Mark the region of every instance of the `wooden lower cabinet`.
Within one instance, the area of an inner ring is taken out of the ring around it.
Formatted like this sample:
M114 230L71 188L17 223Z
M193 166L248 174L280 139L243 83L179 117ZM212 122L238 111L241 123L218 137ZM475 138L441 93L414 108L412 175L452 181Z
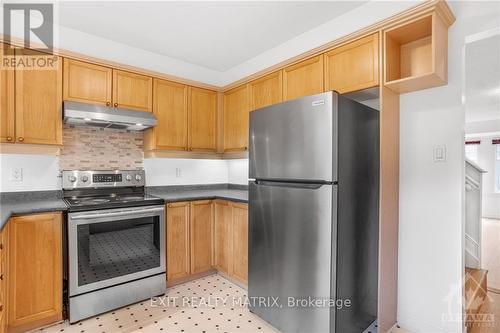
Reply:
M204 273L216 270L231 278L247 285L248 275L248 208L246 204L232 202L224 200L199 200L197 201L171 203L167 204L167 228L167 280L169 285L176 284Z
M191 274L201 273L212 269L213 228L213 221L214 217L213 212L213 203L209 200L204 201L195 201L190 203L190 218L191 264Z
M232 219L232 207L228 201L216 200L215 203L214 242L214 267L218 270L228 275L230 274L231 255L232 243L231 231Z
M6 292L5 283L6 269L5 262L6 264L5 245L4 236L5 232L0 231L0 333L4 333L6 324Z
M173 280L184 278L190 274L190 261L189 212L190 202L179 202L177 203L171 203L167 204L166 211L167 220L166 227L166 231L167 235L166 240L167 262L167 281L171 282Z
M248 205L242 204L231 203L232 207L232 241L233 245L232 252L232 271L230 275L246 285L248 281Z
M235 279L244 284L247 284L248 276L248 204L243 204L220 200L215 200L214 245L214 265L217 270Z
M6 332L22 332L62 320L62 274L62 214L58 212L12 217L2 232L5 244L3 246L6 250L6 270L4 274L6 289Z
M166 239L167 245L167 280L169 284L186 278L193 274L203 273L212 269L213 227L213 204L211 200L199 200L201 201L169 203L166 208L167 224L166 230L167 235Z

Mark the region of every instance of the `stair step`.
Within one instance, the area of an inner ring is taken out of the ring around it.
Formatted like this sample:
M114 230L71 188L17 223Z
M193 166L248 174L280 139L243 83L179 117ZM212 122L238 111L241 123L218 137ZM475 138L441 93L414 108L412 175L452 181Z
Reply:
M465 268L465 307L467 315L473 315L478 313L480 309L486 298L487 290L487 270L479 269Z

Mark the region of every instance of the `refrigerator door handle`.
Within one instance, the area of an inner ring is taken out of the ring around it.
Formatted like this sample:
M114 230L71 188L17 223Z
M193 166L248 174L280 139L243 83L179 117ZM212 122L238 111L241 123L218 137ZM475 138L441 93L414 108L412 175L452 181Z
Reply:
M330 182L320 182L312 183L290 182L285 182L262 180L256 180L253 182L257 185L265 186L282 187L294 188L309 189L318 189L325 185L331 185L334 183Z

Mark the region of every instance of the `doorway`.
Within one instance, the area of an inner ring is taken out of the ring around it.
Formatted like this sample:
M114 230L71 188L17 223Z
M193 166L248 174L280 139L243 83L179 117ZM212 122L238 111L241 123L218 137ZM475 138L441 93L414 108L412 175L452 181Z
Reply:
M469 332L475 333L500 332L500 326L500 27L467 37L463 53L463 68L464 82L462 98L465 111L465 129L464 152L465 157L464 202L465 223L464 234L464 287L466 323Z

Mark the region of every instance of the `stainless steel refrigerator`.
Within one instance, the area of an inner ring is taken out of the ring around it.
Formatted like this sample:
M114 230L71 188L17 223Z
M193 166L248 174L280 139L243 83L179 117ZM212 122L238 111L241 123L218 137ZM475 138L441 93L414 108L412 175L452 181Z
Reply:
M379 112L333 92L327 92L263 108L250 113L249 162L249 268L248 294L250 310L284 333L301 332L359 333L373 327L377 317L379 188Z

